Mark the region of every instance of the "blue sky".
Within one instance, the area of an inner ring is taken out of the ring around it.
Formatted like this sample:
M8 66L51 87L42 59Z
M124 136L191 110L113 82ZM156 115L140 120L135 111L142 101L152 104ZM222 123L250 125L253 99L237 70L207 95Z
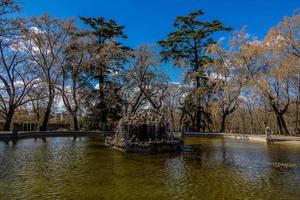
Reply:
M286 16L295 13L300 7L300 0L212 0L19 0L23 8L21 15L26 16L39 15L46 13L61 18L66 18L82 16L92 16L90 17L102 16L115 19L120 24L125 25L125 32L128 37L127 44L134 48L141 44L146 43L155 44L157 41L165 38L168 32L172 31L172 24L177 15L185 15L197 9L203 9L205 12L204 20L208 20L217 19L223 21L225 25L230 26L236 30L246 25L248 26L248 32L261 38L266 34L270 27L274 26ZM180 81L182 78L182 71L169 65L165 65L161 68L170 76L173 81ZM217 34L217 37L228 37L228 33Z

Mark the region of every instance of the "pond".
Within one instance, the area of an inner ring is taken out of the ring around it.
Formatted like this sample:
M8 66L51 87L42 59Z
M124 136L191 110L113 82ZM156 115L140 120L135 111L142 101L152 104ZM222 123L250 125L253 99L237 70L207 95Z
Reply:
M17 141L16 145L0 143L0 199L11 200L20 199L24 200L63 199L118 199L198 199L271 199L298 200L300 196L300 147L274 144L257 143L223 139L189 138L185 140L185 152L178 154L145 155L137 154L127 154L105 147L103 138L83 139L74 141L70 138L51 138L46 141L29 139Z

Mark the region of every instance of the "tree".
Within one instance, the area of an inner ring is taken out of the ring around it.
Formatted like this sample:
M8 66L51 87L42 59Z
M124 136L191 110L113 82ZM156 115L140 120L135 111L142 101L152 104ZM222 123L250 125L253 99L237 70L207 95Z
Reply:
M203 126L204 121L203 117L207 117L206 113L201 112L204 110L201 105L202 98L207 91L207 82L208 80L203 66L208 62L209 58L205 53L208 46L214 43L214 41L212 37L214 33L221 31L226 31L231 29L223 25L223 23L217 20L209 21L208 22L199 20L199 17L205 13L201 10L196 11L191 13L187 16L180 16L176 18L174 25L176 31L169 33L167 39L159 42L159 44L162 48L161 55L164 61L172 61L176 65L188 68L185 79L193 84L195 90L190 92L197 96L193 104L193 110L197 111L193 122L194 126L194 129L199 131Z
M255 85L265 97L276 116L277 123L280 134L290 134L284 118L284 116L290 104L291 74L290 56L279 50L273 45L275 41L270 44L268 38L263 41L254 40L250 41L242 30L232 42L236 44L238 53L236 58L240 66L245 72L245 78L251 80L251 84Z
M0 0L0 16L1 26L5 25L5 22L10 21L5 17L9 14L17 12L20 10L20 6L15 2L17 1L11 0ZM7 29L2 29L2 31L7 31Z
M139 109L149 107L156 110L161 111L163 101L166 96L166 92L168 88L168 77L163 73L158 71L159 63L159 57L151 47L147 45L142 45L134 51L134 56L130 64L128 71L126 75L128 82L125 89L126 95L126 105L125 113L130 116L135 114Z
M220 44L213 44L208 48L207 53L212 57L211 62L207 65L209 73L210 73L209 84L213 85L213 91L215 98L219 105L221 113L221 119L220 132L225 132L226 128L226 118L231 114L238 108L240 101L240 97L243 85L246 83L243 78L243 74L240 73L241 71L236 65L235 53L228 50L223 49Z
M299 127L299 117L300 95L300 63L299 65L300 59L300 13L290 17L285 17L279 24L272 28L270 30L268 34L265 39L267 43L272 45L277 52L284 52L289 55L289 61L292 66L293 64L293 72L292 82L291 82L294 86L296 90L297 97L296 98L296 111L295 115L296 115L294 132L296 133L300 131Z
M170 125L170 131L176 132L181 130L180 117L182 113L181 114L180 107L180 99L182 98L182 94L183 86L179 83L173 83L171 82L168 86L168 88L166 92L166 96L163 104L164 110L168 117Z
M38 81L38 83L34 86L32 88L28 94L28 98L30 99L30 104L28 107L34 114L37 121L39 125L41 124L42 116L44 115L47 105L47 96L48 98L47 91L47 86L44 82L40 81Z
M108 118L118 119L120 112L122 103L121 94L121 89L123 86L122 81L122 77L124 73L124 66L130 55L130 49L117 40L127 38L123 31L124 27L119 25L113 20L107 20L103 17L93 18L80 17L82 21L89 26L89 30L83 32L82 34L92 34L95 38L94 42L90 44L94 51L95 52L90 67L90 74L93 78L89 80L98 82L96 87L91 88L93 101L92 108L92 113L100 122L100 129L104 130L107 129Z
M75 32L74 32L65 49L64 52L66 55L66 63L61 67L62 75L60 80L60 84L57 87L61 95L65 107L72 117L73 121L73 128L75 131L79 130L78 113L81 107L82 100L87 91L86 86L87 78L84 74L88 68L90 55L89 50L89 44L88 46L89 37L79 35Z
M253 134L255 129L254 122L254 110L258 107L260 107L260 104L263 99L263 103L265 103L265 98L262 98L262 97L259 91L257 91L257 88L253 87L249 86L251 87L247 87L243 92L243 95L242 102L244 105L246 111L249 115L250 119L250 133ZM267 116L264 121L264 124L267 124Z
M0 103L1 101L0 110L0 114L5 118L4 130L9 131L12 119L16 109L21 106L29 102L28 94L32 88L37 82L36 80L39 75L33 74L26 56L22 50L20 46L20 41L18 38L19 33L14 33L14 35L10 35L10 37L2 37L0 44Z
M42 123L40 127L40 131L45 131L47 127L51 110L56 93L56 85L60 75L60 67L64 65L66 60L63 52L65 48L70 35L74 28L73 20L61 20L51 17L47 15L44 15L39 18L33 17L23 27L24 40L23 43L25 47L27 53L38 74L41 74L41 79L47 86L47 106L44 115Z
M0 3L0 33L1 37L0 42L0 109L0 115L5 119L4 130L9 131L12 119L16 109L21 106L25 104L29 101L27 97L29 92L35 83L34 80L36 76L32 75L27 58L24 54L20 40L20 27L21 20L7 18L7 15L13 13L17 12L19 10L19 6L13 1L2 0Z

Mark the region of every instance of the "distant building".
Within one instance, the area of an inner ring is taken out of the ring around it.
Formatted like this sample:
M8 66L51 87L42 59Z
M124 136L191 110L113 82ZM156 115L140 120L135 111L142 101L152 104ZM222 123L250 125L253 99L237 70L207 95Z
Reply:
M51 113L50 118L48 125L48 130L70 130L71 124L71 119L69 113L65 112L54 112L56 113Z
M16 110L13 118L12 121L10 130L27 131L34 131L38 130L38 123L34 116L28 111L26 110ZM5 121L3 118L0 118L0 130L3 130L3 128Z
M16 110L11 124L10 130L25 131L38 131L41 122L37 120L34 114L27 110ZM70 130L71 123L71 119L69 114L65 112L54 112L56 113L51 113L48 125L48 130ZM6 120L0 117L0 131L2 131Z

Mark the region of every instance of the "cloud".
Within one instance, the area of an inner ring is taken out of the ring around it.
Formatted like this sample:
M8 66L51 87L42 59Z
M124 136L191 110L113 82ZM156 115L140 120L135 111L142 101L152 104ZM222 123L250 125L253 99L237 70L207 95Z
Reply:
M227 38L225 37L220 37L218 40L218 42L222 42Z
M209 79L212 80L225 80L225 77L221 74L219 73L213 72L209 74Z
M170 84L175 85L182 85L180 84L182 83L173 81L171 82L170 83Z
M24 35L20 35L17 40L10 45L10 48L15 51L21 51L25 52L25 51L29 50L34 54L38 54L40 50L38 46L33 40L29 39L25 36ZM29 29L32 33L36 34L40 34L41 35L45 33L45 32L41 30L36 27L30 27ZM50 53L50 50L48 46L47 45L40 47L44 50L47 50L44 52Z
M29 29L34 33L39 34L41 34L46 33L44 31L39 29L40 28L34 27L30 27Z

